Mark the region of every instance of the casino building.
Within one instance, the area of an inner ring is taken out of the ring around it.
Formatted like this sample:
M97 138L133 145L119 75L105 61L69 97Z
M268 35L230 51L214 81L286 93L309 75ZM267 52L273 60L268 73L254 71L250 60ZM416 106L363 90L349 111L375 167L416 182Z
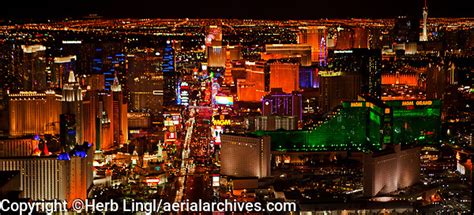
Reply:
M268 135L272 137L272 151L285 152L305 152L328 151L378 151L384 149L386 145L400 144L405 145L409 145L413 144L418 145L431 144L438 140L441 128L441 100L435 100L383 101L369 98L361 98L357 101L349 102L343 102L341 106L328 114L325 120L321 121L317 127L312 130L296 131L258 131L254 133L261 136Z
M9 138L7 139L0 139L0 171L17 172L20 176L20 181L19 188L15 188L20 193L19 197L29 199L33 201L52 200L67 200L70 204L75 198L87 199L87 190L92 187L93 177L92 169L93 155L94 149L89 145L76 145L74 149L69 153L51 154L44 145L38 143L38 141L26 138Z
M364 167L363 165L364 172L363 179L364 195L370 197L378 195L387 194L394 191L411 186L418 182L420 178L420 147L402 148L399 144L386 150L375 153L365 154L363 160Z
M21 92L8 94L8 103L10 120L9 125L9 136L16 136L33 135L37 134L41 135L46 134L51 134L56 135L60 133L59 117L62 112L61 100L62 96L57 94L53 91L40 92L36 91L19 91Z
M220 171L222 175L237 177L256 177L261 178L270 176L270 137L266 136L260 137L252 135L234 135L224 134L220 136L222 141L221 150L221 167Z

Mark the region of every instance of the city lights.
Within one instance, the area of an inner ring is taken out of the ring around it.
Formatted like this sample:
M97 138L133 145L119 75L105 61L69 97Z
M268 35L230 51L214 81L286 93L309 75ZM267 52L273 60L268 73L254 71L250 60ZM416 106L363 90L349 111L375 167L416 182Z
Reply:
M204 214L472 214L473 105L474 39L474 19L468 3L423 0L387 2L337 0L326 2L305 0L301 2L257 1L242 0L237 3L198 1L148 1L140 2L117 0L112 4L99 4L93 1L72 1L67 4L58 0L46 2L4 1L0 15L0 213L61 213Z

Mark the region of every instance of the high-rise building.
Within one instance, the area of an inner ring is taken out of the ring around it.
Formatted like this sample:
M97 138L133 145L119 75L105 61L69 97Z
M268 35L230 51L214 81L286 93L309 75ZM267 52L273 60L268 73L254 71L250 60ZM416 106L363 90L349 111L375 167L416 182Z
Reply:
M115 76L113 85L111 87L114 103L113 106L113 125L114 139L114 143L121 144L125 144L128 140L128 121L127 117L128 109L128 105L125 99L124 99L122 90L117 76Z
M19 171L21 179L20 188L20 198L30 199L36 201L66 200L70 204L73 200L78 198L83 199L87 198L87 191L92 185L92 160L93 156L91 148L87 149L78 149L70 153L62 153L58 155L50 156L30 156L34 153L28 149L22 152L23 156L13 156L10 154L0 157L0 171Z
M85 40L62 40L60 45L58 44L52 47L53 56L60 57L64 57L68 58L73 56L75 57L74 62L74 67L70 68L65 68L66 73L66 77L69 70L74 70L76 75L88 75L92 73L94 69L91 67L94 63L94 56L98 47L94 42ZM115 47L120 47L120 43L119 45L114 44ZM104 43L104 41L99 41L100 44ZM97 67L97 64L93 65Z
M85 141L92 143L96 146L94 147L101 146L97 139L98 135L100 138L100 128L98 128L97 122L99 118L99 112L98 110L99 106L98 90L88 90L85 94L83 100L83 118L84 126L84 131L83 136Z
M420 177L420 147L402 149L401 145L394 145L393 147L377 153L369 154L364 154L363 165L363 183L364 195L371 197L390 193L400 189L406 188L413 185L419 181Z
M420 41L428 41L427 28L427 23L428 11L427 2L426 0L424 1L423 14L422 12L423 20L423 28L422 33L420 37Z
M126 91L127 87L126 85L127 83L126 79L127 77L127 68L128 68L125 54L124 53L124 49L122 44L118 42L105 42L97 45L92 62L92 74L100 74L104 76L104 89L109 92L113 83L115 74L117 74L121 84L124 91Z
M221 134L221 165L220 172L224 175L236 177L256 177L261 178L270 176L270 153L271 155L270 146L271 141L269 136L260 137L248 135L237 135Z
M114 76L114 80L110 88L110 91L105 91L103 83L103 74L93 74L91 75L87 75L86 80L87 90L84 95L83 104L83 122L90 122L83 124L84 135L83 136L84 141L86 141L94 143L97 150L107 150L127 141L128 139L128 127L126 118L126 114L128 110L128 103L124 96L123 87L119 80L118 74Z
M161 69L161 57L154 54L156 53L151 54L145 53L137 53L128 56L129 66L127 81L129 106L129 109L135 112L149 112L155 115L161 115L163 110L164 84L164 78Z
M310 26L306 27L300 27L300 35L298 43L301 44L307 44L311 46L311 61L316 62L320 65L326 65L327 59L327 28L324 26Z
M107 57L108 61L106 61L106 69L104 72L105 90L110 91L111 91L111 87L114 81L116 76L120 79L122 87L124 91L127 89L126 84L126 76L127 72L126 57L123 53L118 53L113 56L112 55L112 59L108 58Z
M100 150L108 150L112 149L117 145L114 142L114 114L113 115L114 109L114 105L113 96L106 92L99 92L99 103L98 112L99 110L98 116L99 123L98 127L99 131L95 134L100 136L95 140L98 142L98 146Z
M63 85L62 98L62 103L63 109L62 113L68 114L64 116L64 122L70 127L74 127L73 131L74 131L75 140L72 142L64 143L67 145L74 145L77 143L81 143L84 141L83 136L83 105L82 90L79 84L76 80L75 73L71 70L69 74L67 82ZM66 135L65 133L61 135Z
M164 87L163 91L164 97L164 104L167 105L175 105L177 101L177 85L178 83L177 78L178 80L177 74L175 70L175 55L174 50L172 46L172 42L171 41L167 41L167 43L163 53L163 59L162 68L164 83Z
M277 62L270 62L268 63L270 70L270 89L275 88L280 88L286 93L290 93L299 90L299 67L300 67L299 63L295 63L287 62L289 63L275 61Z
M262 115L267 116L275 115L278 116L295 116L298 120L302 120L302 97L301 93L295 92L289 93L285 93L280 90L282 89L272 89L270 94L263 97L262 102Z
M23 54L20 68L19 75L23 83L23 90L34 90L43 91L47 89L46 80L47 79L46 68L47 64L46 47L42 45L22 45Z
M305 67L301 66L299 69L299 88L304 89L313 88L311 89L318 88L319 88L319 81L318 72L318 68L314 67Z
M349 100L355 100L360 93L360 83L361 85L360 75L356 74L332 74L325 71L320 71L319 76L320 74L320 94L318 103L320 110L324 113L330 111L336 107L336 106L340 105L342 101Z
M237 96L239 101L260 102L263 96L266 95L267 88L266 82L266 78L267 74L265 69L266 61L259 61L257 62L245 62L245 79L237 79Z
M267 60L273 59L290 58L299 58L302 66L311 66L312 56L312 46L307 44L266 44L265 47L266 53L262 55L262 59Z
M344 50L356 48L369 48L369 34L368 29L361 27L347 28L349 27L339 27L336 33L335 34L335 38L334 40L335 44L334 48L338 50Z
M365 48L363 49L369 48L368 44L369 40L369 36L368 29L360 27L356 27L358 28L354 28L354 43L352 48Z
M49 87L54 89L58 88L62 89L64 84L68 81L69 76L69 72L75 69L76 56L74 55L70 55L72 56L55 57L52 65L48 74L47 80Z
M329 66L333 71L337 72L341 71L347 74L351 74L360 75L361 79L361 87L360 92L365 95L369 95L375 98L380 98L381 94L381 60L381 50L377 49L351 49L349 50L331 50L329 53L330 58L329 62Z
M34 139L28 138L3 138L1 139L0 140L0 157L21 157L28 156L32 155L35 149L39 147L39 141Z
M59 117L62 112L62 108L61 104L62 96L57 94L53 91L47 91L43 93L34 91L21 91L18 93L12 93L8 95L9 125L9 136L15 136L52 134L56 135L59 134L60 127L59 124L60 122Z
M344 28L340 27L342 28L338 28L335 39L335 49L340 50L345 50L350 49L354 47L354 30L350 28Z
M438 143L441 133L441 100L430 100L382 101L367 97L371 101L362 99L357 101L347 102L342 102L342 107L328 113L327 118L312 130L284 131L263 131L254 133L260 135L268 135L272 137L272 151L293 151L297 152L318 151L365 151L369 150L374 151L378 151L383 149L387 146L395 144L400 144L408 146L413 145L428 145ZM336 130L338 135L333 135Z
M226 64L226 47L220 46L212 46L208 47L208 67L221 67L225 68Z
M127 122L123 122L123 115L126 110L126 105L118 101L121 99L114 99L113 92L100 91L96 90L86 91L83 103L84 103L84 121L89 121L84 126L84 140L90 142L94 143L96 150L109 150L120 144L120 140L126 141L128 137L126 133L128 130ZM119 95L115 95L115 98L119 98Z
M242 56L241 49L242 51L242 46L238 45L233 45L235 46L227 46L226 49L228 53L228 55L227 59L230 61L235 61L242 60Z
M448 76L447 78L447 70L446 66L447 66L444 62L440 64L430 63L427 68L426 81L426 95L428 99L441 99L444 97L444 93L447 85Z

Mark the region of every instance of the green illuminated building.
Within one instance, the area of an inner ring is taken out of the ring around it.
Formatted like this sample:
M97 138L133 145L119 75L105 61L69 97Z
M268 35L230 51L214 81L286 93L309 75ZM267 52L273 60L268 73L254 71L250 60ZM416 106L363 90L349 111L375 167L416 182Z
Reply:
M327 120L326 120L313 130L301 131L257 131L256 135L268 135L272 137L272 150L277 151L309 152L314 151L358 151L381 150L384 144L430 144L436 141L440 132L440 114L441 102L437 100L409 101L386 101L383 103L379 100L375 101L365 101L343 102L341 107L329 115Z

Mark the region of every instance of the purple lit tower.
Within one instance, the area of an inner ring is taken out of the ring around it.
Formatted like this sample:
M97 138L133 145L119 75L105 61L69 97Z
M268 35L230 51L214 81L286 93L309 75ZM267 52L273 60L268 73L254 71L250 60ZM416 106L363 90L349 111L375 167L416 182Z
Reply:
M280 116L294 116L298 117L298 120L302 120L302 94L296 91L290 94L283 93L281 89L277 88L273 88L270 94L266 96L262 99L262 115L267 116L275 115Z

